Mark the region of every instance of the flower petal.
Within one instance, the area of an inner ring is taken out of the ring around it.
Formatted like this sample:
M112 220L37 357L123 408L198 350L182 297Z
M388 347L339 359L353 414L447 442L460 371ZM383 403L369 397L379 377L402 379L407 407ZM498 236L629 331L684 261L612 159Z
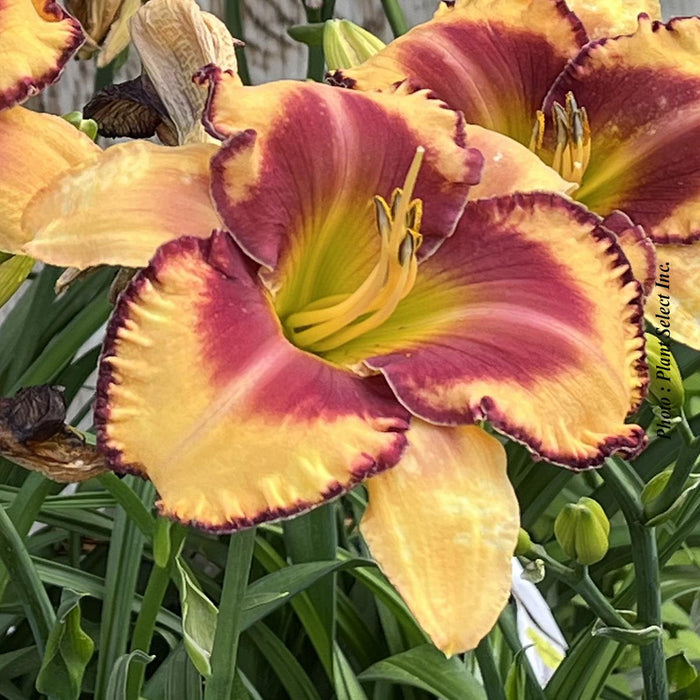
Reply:
M409 445L398 466L368 481L369 506L361 522L361 531L374 558L407 603L413 614L436 646L449 655L473 649L490 630L507 602L511 586L511 562L519 528L519 508L513 489L506 475L506 455L501 443L477 426L450 428L433 426L415 419L408 434Z
M430 88L451 106L464 112L466 121L506 134L523 144L529 143L537 109L554 79L587 40L583 27L564 2L548 0L476 0L455 3L451 8L443 6L432 20L418 26L394 41L359 67L336 72L328 78L331 83L362 90L383 89L398 81L409 78L421 87Z
M241 82L236 74L237 64L234 48L234 41L224 23L209 13L202 12L196 3L191 0L150 0L135 13L130 25L132 40L142 60L145 72L150 78L178 132L178 143L205 142L209 138L202 127L201 120L207 93L192 81L194 74L203 66L214 63L223 70L230 70L239 86Z
M582 22L591 40L633 33L637 27L637 18L640 13L644 13L656 20L661 20L661 9L659 0L567 0L567 4Z
M489 420L500 430L521 441L543 457L578 469L595 464L617 449L633 453L643 445L644 430L624 423L625 416L639 404L645 392L647 375L643 359L641 291L611 233L600 226L600 219L576 204L554 194L536 193L470 203L453 237L445 241L438 251L421 265L415 287L385 324L326 356L330 361L352 363L365 359L370 368L382 370L400 401L415 415L435 423L452 424Z
M481 152L484 158L484 166L480 182L469 191L470 201L520 192L543 190L570 194L577 188L576 184L565 180L531 151L516 141L497 132L472 124L466 124L467 143Z
M659 245L656 249L660 269L667 270L670 283L670 289L657 285L647 300L645 311L648 321L657 328L657 332L663 340L667 333L673 339L700 351L700 241L689 245ZM663 310L670 310L669 314L664 314ZM659 296L666 294L670 299ZM662 299L665 305L661 308ZM659 282L664 283L660 278Z
M20 224L23 211L32 196L49 183L57 175L83 162L94 160L101 150L87 137L66 121L56 116L40 114L19 106L0 112L0 162L2 166L2 175L0 179L0 250L19 253L29 237L21 228Z
M609 230L616 234L618 244L630 263L634 277L639 281L642 286L645 298L651 293L656 277L656 254L654 245L648 237L641 226L635 225L627 215L619 211L614 211L605 218L602 225Z
M0 72L0 109L4 109L25 100L56 80L70 57L83 41L83 35L79 23L71 17L53 0L1 0L0 5L0 54L2 61Z
M166 244L123 294L109 327L99 379L96 418L99 444L115 469L134 471L151 479L160 493L162 512L186 522L218 530L231 530L302 511L397 462L404 448L408 417L378 376L364 380L291 346L283 336L269 300L250 265L226 233L218 232L209 239L183 238Z
M427 254L446 236L450 235L464 208L470 185L478 182L482 159L477 151L464 147L463 117L423 91L411 93L407 85L390 94L366 94L340 90L319 84L285 81L253 87L236 87L230 75L213 69L202 74L200 80L212 82L206 123L220 137L234 136L213 159L213 196L223 219L242 249L271 270L295 247L294 255L317 255L318 251L332 251L340 271L323 273L325 277L344 276L343 268L362 259L374 262L379 243L375 222L374 194L389 198L394 188L401 186L418 145L427 150L413 197L423 199L423 254ZM295 263L309 280L316 279L318 262ZM252 166L254 176L242 179L239 171L249 172Z
M700 136L700 65L696 59L700 50L700 18L676 19L665 25L641 17L635 35L589 44L567 67L553 87L544 105L548 115L555 100L563 105L567 92L572 91L579 106L587 109L591 132L591 158L576 198L594 211L604 216L616 209L622 210L643 227L654 242L679 243L700 238L700 151L697 147Z
M221 226L209 196L209 160L217 148L209 144L195 144L179 147L165 147L146 142L135 141L108 148L98 159L77 167L57 178L30 201L22 220L22 227L30 241L24 248L31 255L51 264L81 268L104 264L140 267L146 265L158 246L165 242L183 235L209 236L212 230Z

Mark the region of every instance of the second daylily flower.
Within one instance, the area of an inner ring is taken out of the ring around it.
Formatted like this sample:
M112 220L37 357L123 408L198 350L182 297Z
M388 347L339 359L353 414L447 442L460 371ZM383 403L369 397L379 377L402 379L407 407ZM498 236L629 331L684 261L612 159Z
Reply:
M700 161L698 157L700 90L700 18L676 19L665 25L642 15L634 35L599 40L602 30L614 35L634 30L637 11L658 9L654 2L641 5L620 0L592 3L578 0L571 3L586 25L562 1L536 0L503 2L492 0L459 0L443 5L433 20L413 29L357 68L334 73L332 82L360 89L384 88L408 77L419 86L432 89L451 106L464 110L466 120L503 133L536 151L565 178L581 185L571 196L603 216L614 215L610 227L637 241L641 232L615 212L620 209L647 232L661 261L672 268L673 338L700 348L700 284L698 259L700 231ZM653 257L651 276L638 248L629 255L641 282L654 284ZM657 311L658 295L650 295L646 311L651 319Z

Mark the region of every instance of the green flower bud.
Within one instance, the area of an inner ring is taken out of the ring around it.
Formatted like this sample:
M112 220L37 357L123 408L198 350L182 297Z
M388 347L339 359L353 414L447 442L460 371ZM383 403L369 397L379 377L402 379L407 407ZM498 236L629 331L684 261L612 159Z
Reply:
M609 547L609 540L610 524L601 506L594 500L583 496L576 504L569 504L564 507L555 520L554 530L557 541L568 556L585 565L589 565L599 561L605 556Z
M674 470L670 468L654 476L644 487L641 494L642 503L645 505L649 504L660 495L665 488Z
M661 410L663 418L668 419L679 415L684 402L684 389L681 374L674 358L667 344L662 341L655 335L646 332L646 350L650 379L649 390L647 401Z
M323 44L326 61L329 70L333 70L349 68L359 65L386 46L383 42L365 29L348 20L329 20L325 22L323 37Z
M524 529L520 528L514 554L516 556L523 556L527 554L531 549L533 545L532 541L528 533Z
M74 111L61 116L62 118L71 124L80 131L88 136L91 140L95 141L98 135L98 126L97 122L91 119L83 119L81 111Z

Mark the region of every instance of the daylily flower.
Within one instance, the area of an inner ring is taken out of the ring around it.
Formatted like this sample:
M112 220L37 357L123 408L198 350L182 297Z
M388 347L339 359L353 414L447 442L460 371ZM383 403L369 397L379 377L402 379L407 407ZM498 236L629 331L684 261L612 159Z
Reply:
M99 445L114 470L135 472L155 482L163 514L220 532L302 512L368 478L370 504L360 526L370 549L434 642L448 654L473 647L494 623L510 591L511 558L518 532L518 506L505 472L505 453L499 440L475 423L485 421L547 459L583 469L615 451L634 453L644 444L644 430L623 420L641 401L646 386L639 288L616 242L599 218L555 193L510 193L530 187L567 191L568 184L520 145L479 127L465 126L462 116L428 93L401 85L388 94L364 94L290 81L243 89L233 74L210 67L198 81L211 84L204 124L223 145L199 143L170 147L131 142L102 151L67 123L14 108L0 113L0 150L7 165L0 177L1 246L29 252L55 264L85 267L101 263L142 266L156 254L123 294L109 327L100 372L96 417ZM479 200L462 216L470 187Z
M700 18L675 19L665 25L642 15L634 35L589 42L584 26L562 1L543 0L500 2L492 0L459 1L442 7L432 20L415 28L357 68L337 72L330 77L333 83L364 90L383 88L406 78L434 91L450 105L464 111L466 120L500 132L528 145L567 179L581 184L572 196L600 215L615 217L611 227L638 241L643 229L654 245L660 263L671 263L672 337L700 349L700 243L700 162L696 145L700 132L697 116L700 111ZM599 8L613 10L606 21L590 19L591 3L575 3L596 36L604 25L614 34L625 27L632 8L627 1L594 3ZM629 255L639 279L653 284L654 258L640 256L641 246ZM646 313L652 320L658 310L658 294L650 294ZM620 219L619 209L632 220Z
M33 238L25 247L49 262L80 267L101 262L136 265L168 238L122 296L109 327L100 373L96 418L100 446L115 470L136 472L155 482L163 514L213 531L227 531L302 512L368 478L370 505L360 526L371 551L435 643L448 654L470 648L490 629L508 597L518 521L517 503L505 472L505 453L499 441L475 423L487 420L543 457L579 468L595 464L614 451L635 452L644 444L644 430L623 421L645 392L639 287L612 236L595 215L553 193L507 194L529 179L568 185L518 143L496 160L492 141L505 138L463 123L462 117L426 92L399 86L392 94L364 94L313 84L282 82L251 88L237 86L235 76L210 67L198 80L211 83L204 124L223 144L218 148L202 144L164 149L172 157L151 190L139 187L146 160L123 158L117 145L92 163L65 174L31 200L21 223ZM183 150L193 148L191 162L211 163L211 183L183 174ZM490 167L478 186L483 156L471 146L483 143ZM460 219L470 187L482 198Z

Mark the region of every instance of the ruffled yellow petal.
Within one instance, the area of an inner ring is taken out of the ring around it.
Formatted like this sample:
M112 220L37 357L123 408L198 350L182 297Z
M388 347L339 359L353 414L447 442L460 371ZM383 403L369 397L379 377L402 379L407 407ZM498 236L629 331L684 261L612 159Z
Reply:
M581 20L591 40L633 33L637 27L637 18L640 13L645 13L655 20L661 20L661 9L659 0L567 0L567 4Z
M153 481L159 493L161 511L170 516L214 530L231 530L267 520L295 514L336 495L357 482L398 462L404 447L408 416L379 378L361 379L290 345L284 337L269 300L253 268L225 232L218 232L209 239L180 238L161 247L150 265L123 294L109 327L100 373L96 419L100 445L115 469L139 472Z
M519 526L519 508L513 489L507 477L505 451L499 442L479 427L471 426L451 428L434 426L414 419L408 434L409 445L398 466L368 481L369 506L361 522L361 531L374 558L404 599L420 624L438 648L449 655L473 649L492 628L508 599L511 585L511 563Z
M646 319L657 329L657 333L663 340L669 337L700 351L700 242L695 242L689 245L657 245L656 250L658 263L656 284L648 298L645 307Z
M52 0L1 0L0 5L0 56L2 60L0 67L0 110L21 102L56 80L70 57L83 41L83 34L77 21L65 13L61 7Z
M63 174L33 198L27 206L22 221L23 234L29 242L23 247L32 256L56 265L84 268L101 264L141 267L146 265L158 246L165 242L183 235L207 237L221 224L209 196L209 161L217 148L208 144L195 144L179 147L165 147L146 142L135 141L108 148L100 157Z
M21 229L21 218L25 207L33 196L59 174L78 164L93 162L101 151L87 136L59 117L34 112L19 106L0 112L0 250L16 253L22 252L22 246L31 238L31 234Z

